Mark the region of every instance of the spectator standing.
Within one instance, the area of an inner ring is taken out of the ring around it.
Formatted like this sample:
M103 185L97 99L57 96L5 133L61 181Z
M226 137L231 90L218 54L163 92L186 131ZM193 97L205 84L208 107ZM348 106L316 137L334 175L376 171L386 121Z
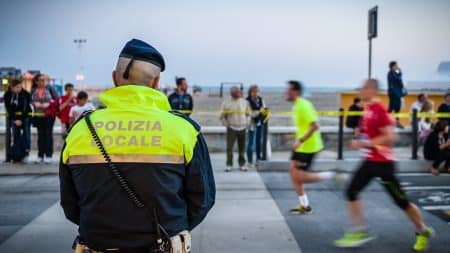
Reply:
M193 107L193 100L192 96L188 93L187 92L188 88L188 84L186 79L183 77L179 77L181 78L176 78L176 83L177 87L175 92L171 94L168 98L170 104L172 109L175 110L179 111L186 115L190 115L192 113Z
M61 96L59 100L59 108L60 112L59 117L62 124L62 129L63 138L65 138L67 134L67 132L70 126L70 119L69 115L71 108L77 104L77 101L76 96L74 92L74 86L72 83L68 83L64 85L65 95Z
M31 142L30 137L30 117L29 113L31 112L31 95L27 91L23 89L21 80L16 79L12 81L8 90L4 95L4 103L9 116L8 119L11 123L13 138L13 144L7 160L27 162L29 154Z
M233 164L233 147L237 139L238 153L238 163L241 171L248 171L244 164L246 163L245 156L245 145L246 131L249 121L250 106L247 100L242 98L241 90L237 86L233 86L230 90L231 97L227 99L222 103L221 110L221 120L223 124L227 128L226 139L226 153L227 151L226 167L225 171L227 172L231 171Z
M389 108L389 112L392 113L392 112L399 113L401 110L403 97L407 95L402 79L402 73L396 61L391 61L389 64L390 71L389 71L387 76L388 82L388 86ZM396 117L396 124L397 128L405 128L402 126L398 117Z
M450 125L450 92L447 92L444 97L445 100L444 101L438 108L438 113L445 113L449 114L447 117L441 117L438 119L442 120L446 120L448 124L449 125Z
M354 97L353 104L349 107L348 112L351 114L347 116L346 122L346 126L354 130L354 136L357 136L359 133L359 127L360 123L361 115L352 115L352 113L362 113L363 109L362 103L360 98L356 97L355 99Z
M92 103L88 102L88 94L84 91L79 91L77 95L77 104L70 109L69 116L69 123L72 124L85 112L87 111L91 111L95 110L95 107Z
M444 120L441 120L437 122L433 132L431 132L426 140L424 147L424 155L425 159L433 162L430 168L430 172L434 175L439 175L439 166L445 161L445 170L450 173L450 140L448 140L448 122Z
M33 125L37 128L38 136L38 158L37 162L41 164L45 162L48 163L52 162L53 150L53 128L56 116L55 101L58 100L56 92L52 92L53 88L48 87L48 77L43 74L36 74L33 79L33 84L31 97L34 110L36 114L33 119ZM48 159L44 161L44 155Z
M263 113L265 106L264 100L262 98L259 93L260 91L258 85L253 85L249 87L247 100L249 104L251 110L250 115L250 121L248 134L247 153L247 161L250 166L254 167L253 158L253 154L255 150L256 156L256 160L261 160L261 147L262 133L263 129L262 128L264 117Z

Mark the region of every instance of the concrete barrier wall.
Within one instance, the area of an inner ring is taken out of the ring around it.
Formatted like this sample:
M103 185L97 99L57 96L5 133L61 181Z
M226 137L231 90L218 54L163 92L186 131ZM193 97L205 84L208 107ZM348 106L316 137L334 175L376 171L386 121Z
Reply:
M271 146L273 151L289 151L291 148L291 144L294 137L294 133L295 129L292 127L272 127L269 129ZM222 152L226 151L226 128L219 126L215 127L211 126L209 127L203 127L202 130L209 148L211 152ZM331 150L336 150L338 143L338 127L322 127L321 130L323 139L324 139L326 149ZM399 133L401 137L396 145L399 146L410 146L412 142L411 141L412 135L410 129L400 130ZM59 127L55 127L54 132L54 150L60 150L63 144L63 141L61 135L61 130ZM37 136L36 129L32 127L32 149L37 149ZM5 147L5 130L0 128L0 147ZM352 133L350 129L346 129L344 132L344 137L345 143L352 138Z

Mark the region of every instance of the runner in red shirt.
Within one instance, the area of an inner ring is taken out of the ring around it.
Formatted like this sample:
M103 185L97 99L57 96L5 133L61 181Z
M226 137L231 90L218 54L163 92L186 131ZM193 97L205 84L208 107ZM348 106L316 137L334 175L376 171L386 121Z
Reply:
M59 100L59 105L60 105L59 109L60 111L59 117L62 124L62 131L63 137L64 139L67 134L67 130L69 129L70 125L70 121L69 113L72 107L77 104L76 95L74 92L74 85L70 83L66 83L64 87L65 91L65 95L61 96Z
M358 150L362 149L366 150L366 155L361 165L354 175L347 189L346 194L353 228L340 239L335 241L336 247L358 247L374 239L368 232L362 213L362 205L358 197L359 192L365 188L373 178L380 178L382 184L398 206L403 210L416 227L417 231L417 235L416 242L414 246L414 251L423 251L427 248L429 239L434 233L432 229L424 224L422 216L417 206L410 202L402 189L398 180L394 175L395 165L392 148L392 144L396 141L398 137L394 130L395 128L395 123L385 108L376 98L378 93L379 85L378 81L374 79L370 79L365 82L360 91L360 97L365 105L365 109L363 117L361 121L361 138L350 142L351 148Z

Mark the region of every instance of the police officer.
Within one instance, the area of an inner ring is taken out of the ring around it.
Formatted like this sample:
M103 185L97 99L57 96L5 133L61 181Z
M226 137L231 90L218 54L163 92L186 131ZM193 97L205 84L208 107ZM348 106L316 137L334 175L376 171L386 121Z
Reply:
M189 232L203 220L215 202L215 186L208 149L197 124L183 115L172 112L166 96L157 90L161 72L166 68L162 55L154 48L141 40L133 39L127 43L120 54L116 69L112 75L115 87L102 93L99 98L106 108L85 115L76 122L68 134L61 156L60 171L61 204L68 219L79 226L79 240L78 249L85 247L89 248L88 252L190 252L190 237ZM173 251L155 251L157 247L163 246L161 238L170 243Z

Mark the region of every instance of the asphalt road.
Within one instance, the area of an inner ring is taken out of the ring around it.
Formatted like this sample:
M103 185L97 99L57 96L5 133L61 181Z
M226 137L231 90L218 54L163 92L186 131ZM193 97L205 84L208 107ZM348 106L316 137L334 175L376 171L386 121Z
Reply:
M27 224L52 205L59 199L59 185L58 176L54 175L45 175L41 176L0 176L0 244L22 227Z
M379 238L363 248L350 251L345 251L337 249L332 246L332 241L342 235L347 226L347 215L342 190L330 182L312 185L307 188L314 211L314 215L304 216L295 216L288 213L289 209L297 203L296 196L292 189L287 173L277 172L260 173L260 174L282 213L301 248L303 253L339 252L367 252L388 253L411 252L411 247L414 241L414 228L378 185L375 181L361 196L365 204L367 217L372 231ZM57 175L44 175L42 176L0 176L0 244L22 227L27 224L52 205L59 200L59 185ZM450 187L450 176L433 177L421 174L401 175L402 183L413 201L428 209L424 214L426 222L434 227L437 233L437 237L433 239L430 252L450 253L450 219L448 213Z
M377 253L391 253L410 252L415 239L415 228L404 215L402 211L395 206L388 196L376 181L372 182L369 186L360 196L364 203L365 213L371 232L378 238L361 248L350 250L337 249L332 244L334 240L342 236L348 226L348 219L345 199L343 194L344 186L338 187L332 182L323 182L307 186L308 197L315 212L311 215L302 216L289 214L289 209L295 206L298 202L297 197L291 186L290 180L287 173L273 172L260 173L268 189L285 218L303 253L325 252L329 253L340 252ZM437 235L432 241L431 247L428 252L450 253L450 176L446 175L439 177L434 177L427 174L401 174L400 178L408 195L413 202L428 210L423 212L426 223L435 229Z

